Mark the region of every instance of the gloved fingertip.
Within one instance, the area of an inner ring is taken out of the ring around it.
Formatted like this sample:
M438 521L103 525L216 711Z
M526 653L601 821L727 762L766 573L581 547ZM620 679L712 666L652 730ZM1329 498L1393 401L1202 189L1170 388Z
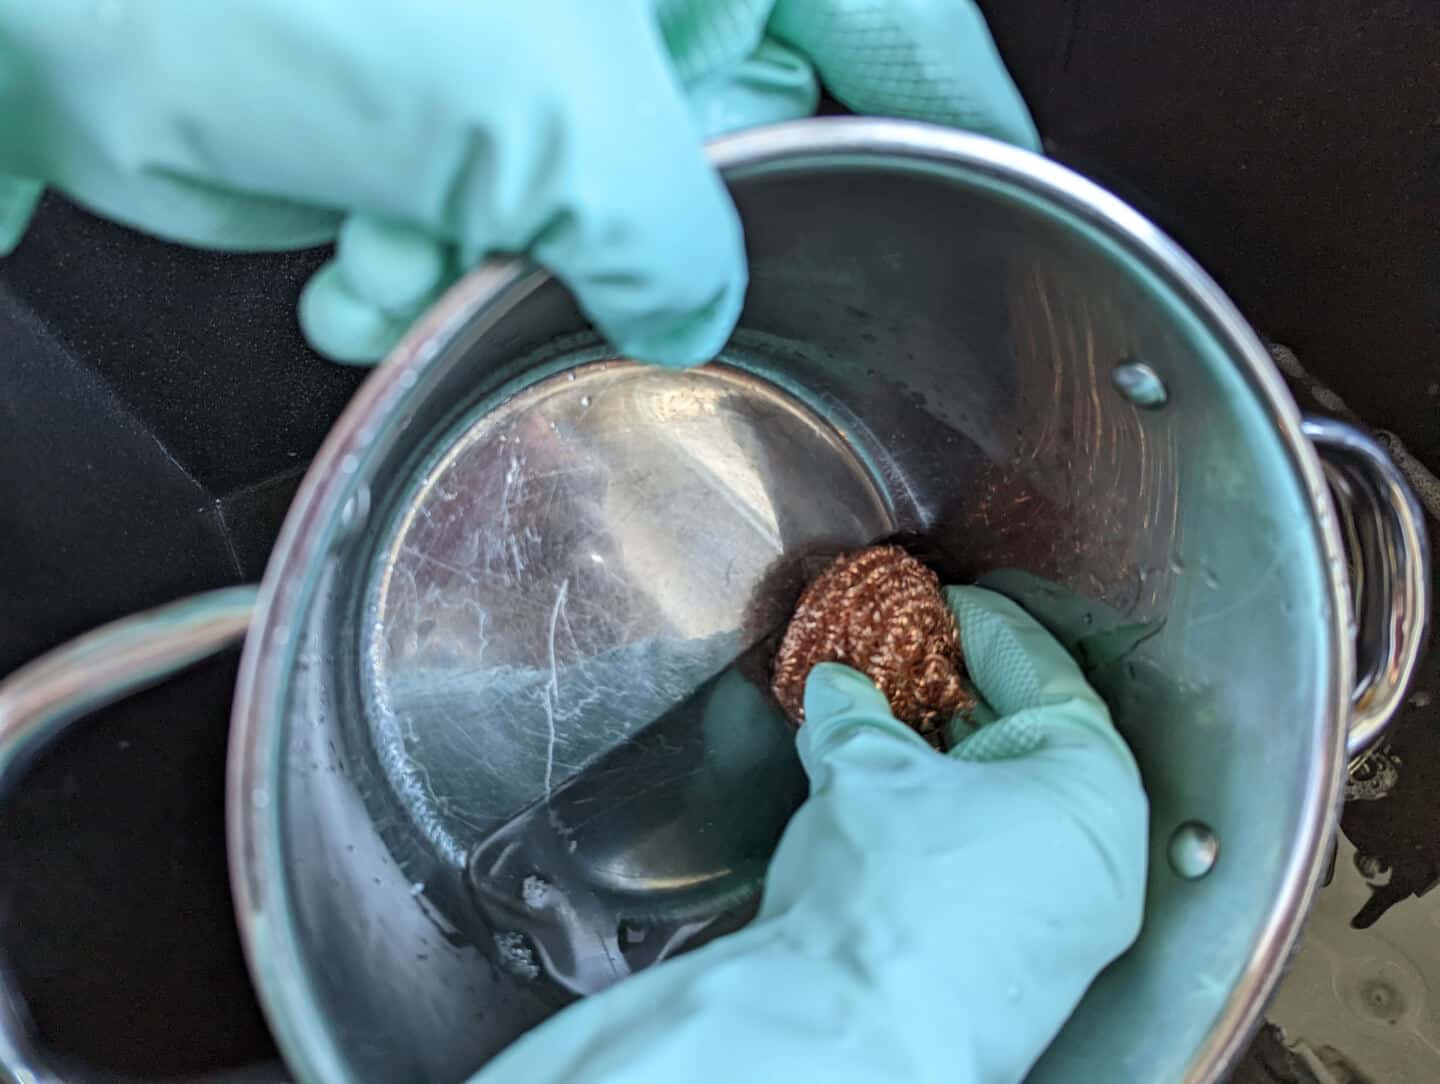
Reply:
M867 677L848 667L834 663L822 663L813 668L807 679L804 698L805 720L797 735L797 752L813 786L824 777L836 771L891 771L900 762L916 756L927 758L937 754L915 731L895 718L886 697Z
M1039 623L1017 603L1006 595L992 589L970 585L954 585L946 588L944 593L947 602L962 623L962 635L966 621L973 623L978 620L988 618L1001 620L1011 626L1027 628L1032 627L1040 628Z
M337 241L336 261L348 290L353 296L378 308L391 317L409 317L433 299L455 273L448 244L410 225L367 215L352 215L342 224Z
M807 117L815 112L820 94L818 78L809 62L797 52L767 37L751 57L729 70L690 87L687 94L687 104L698 128L707 139L738 130Z
M805 726L823 726L832 719L858 713L880 713L888 716L890 712L888 701L872 681L856 670L838 663L821 663L812 669L806 681L804 696Z
M741 313L748 276L744 238L735 204L707 156L665 59L656 53L638 67L655 66L643 79L631 78L597 86L594 107L621 111L621 119L605 117L606 138L590 133L574 136L574 171L586 178L585 186L566 195L561 213L554 214L529 246L532 256L568 286L586 315L619 351L640 361L678 368L715 359L729 338ZM653 99L638 110L632 96L642 90ZM626 147L617 159L615 146Z
M303 335L314 349L331 360L347 364L373 364L381 360L403 334L410 321L393 319L376 306L355 296L349 289L344 276L334 260L324 266L311 278L302 291L298 314Z
M1001 98L992 104L989 110L964 127L1037 154L1043 153L1042 139L1032 117L1017 92L1013 97Z
M1089 684L1076 661L1045 627L1014 601L992 590L971 586L946 587L945 598L956 618L966 665L978 691L1000 716L1007 716L1026 709L1071 702L1108 721L1108 710Z
M596 316L597 325L619 352L638 361L674 368L682 368L705 363L718 356L733 332L743 305L747 275L742 265L712 297L698 308L683 314L665 312L648 314L617 320L603 316Z
M43 184L28 178L0 174L0 257L9 255L18 245L26 230L43 191Z

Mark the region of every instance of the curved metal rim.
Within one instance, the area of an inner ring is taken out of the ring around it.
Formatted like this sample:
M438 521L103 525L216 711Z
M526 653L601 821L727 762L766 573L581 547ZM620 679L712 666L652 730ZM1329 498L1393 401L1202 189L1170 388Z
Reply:
M1397 467L1379 444L1348 422L1326 417L1305 417L1302 423L1303 431L1323 463L1336 453L1351 457L1377 492L1374 499L1385 518L1385 533L1401 566L1397 584L1390 585L1401 600L1389 612L1406 615L1400 627L1398 648L1391 640L1373 685L1357 684L1353 692L1346 738L1346 757L1352 764L1383 737L1398 710L1428 642L1430 605L1430 551L1424 511ZM1383 585L1366 584L1369 591ZM1342 518L1337 516L1337 530Z
M1046 196L1059 209L1098 227L1137 256L1201 317L1237 363L1278 429L1294 470L1307 493L1330 590L1332 611L1330 712L1314 737L1315 773L1302 807L1300 834L1248 967L1183 1079L1188 1084L1214 1081L1238 1057L1283 971L1309 910L1342 794L1343 728L1354 664L1344 631L1350 620L1342 546L1318 457L1302 432L1300 414L1261 342L1217 284L1170 238L1124 202L1056 162L987 138L909 121L848 117L803 120L735 134L711 144L712 161L726 174L741 176L769 165L842 155L902 158L961 168ZM279 762L278 712L290 632L287 621L302 607L306 574L325 553L351 475L387 415L397 407L442 345L476 317L493 324L546 278L521 260L490 261L455 284L360 388L318 452L291 509L264 577L253 630L245 646L233 714L227 792L229 850L237 916L250 967L272 1029L291 1067L307 1081L346 1081L345 1058L309 984L290 925L285 876L265 876L282 868L277 803L251 801L252 793L264 794Z

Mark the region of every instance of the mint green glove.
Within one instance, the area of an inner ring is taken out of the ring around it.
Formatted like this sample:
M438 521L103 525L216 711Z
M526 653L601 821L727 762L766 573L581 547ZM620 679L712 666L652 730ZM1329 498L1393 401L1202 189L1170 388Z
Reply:
M1076 665L1042 628L1006 598L978 588L953 588L946 594L958 618L972 679L998 719L964 735L952 753L940 755L892 716L882 695L858 673L836 665L817 666L806 687L806 721L797 738L812 792L788 827L771 864L758 917L746 928L573 1005L514 1044L473 1078L473 1084L648 1081L824 1080L829 1084L972 1084L1020 1081L1050 1042L1097 973L1132 942L1140 927L1146 870L1147 808L1135 762Z
M376 361L458 272L494 252L528 252L567 283L596 324L620 350L646 360L680 365L713 357L734 326L746 281L743 246L734 209L702 152L707 134L812 113L818 94L815 69L838 97L857 109L960 124L1034 148L1034 128L970 0L533 0L517 4L368 0L6 0L0 4L0 175L0 255L16 243L43 181L112 219L173 240L209 247L250 250L300 247L338 239L336 256L309 285L302 300L301 323L314 346L338 360Z

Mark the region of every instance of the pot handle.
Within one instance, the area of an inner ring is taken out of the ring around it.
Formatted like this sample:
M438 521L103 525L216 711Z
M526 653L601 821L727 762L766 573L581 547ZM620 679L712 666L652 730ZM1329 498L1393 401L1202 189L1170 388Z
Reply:
M109 623L56 648L16 670L0 684L0 799L5 795L41 751L87 713L154 684L242 639L249 625L258 589L249 586L223 589L199 595ZM83 1078L84 1074L60 1071L41 1055L33 1039L28 1013L0 963L0 1078L47 1084Z
M1313 417L1304 419L1304 433L1317 449L1330 489L1348 559L1354 621L1356 672L1345 751L1352 761L1375 743L1397 711L1424 647L1429 606L1430 576L1428 543L1423 512L1402 474L1379 444L1357 427L1334 419Z

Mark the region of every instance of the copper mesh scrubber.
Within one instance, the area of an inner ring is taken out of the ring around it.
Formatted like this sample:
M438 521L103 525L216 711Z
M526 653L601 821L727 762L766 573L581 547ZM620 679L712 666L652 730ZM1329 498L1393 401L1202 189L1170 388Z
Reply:
M943 748L943 727L956 713L973 707L976 700L965 679L958 632L953 614L943 599L937 575L898 546L876 546L838 558L803 592L781 642L774 664L772 690L783 709L797 725L803 722L804 683L812 667L823 662L840 662L868 676L885 695L896 718L911 726L937 748Z

